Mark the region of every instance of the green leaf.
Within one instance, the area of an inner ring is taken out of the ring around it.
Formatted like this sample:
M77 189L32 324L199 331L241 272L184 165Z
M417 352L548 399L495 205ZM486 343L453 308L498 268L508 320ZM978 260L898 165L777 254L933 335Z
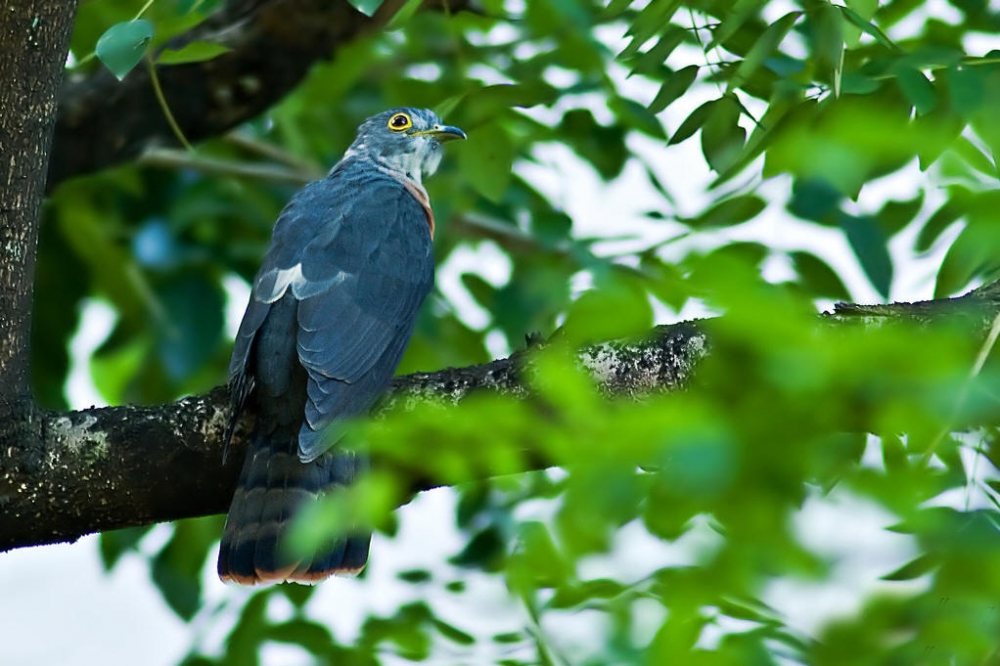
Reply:
M770 57L792 27L802 14L800 11L794 11L786 14L768 27L747 53L728 82L726 92L729 93L742 86L759 68Z
M869 217L856 217L841 212L838 222L868 279L882 297L888 300L893 276L893 264L888 251L887 238L882 229L875 220Z
M819 68L821 72L829 72L833 92L835 97L840 95L840 83L843 64L844 43L843 28L844 22L840 13L837 8L826 2L821 2L807 13L811 46Z
M939 159L946 150L956 147L956 140L965 138L960 136L966 126L965 120L949 105L942 104L937 106L933 111L924 115L918 115L913 122L914 133L920 138L917 147L920 168L923 172Z
M906 447L898 436L892 435L886 435L881 437L881 444L883 465L890 474L900 473L909 469L909 462Z
M937 94L933 85L922 72L913 67L899 66L896 72L896 81L906 98L914 107L918 114L922 115L932 112L937 105Z
M998 174L997 166L993 163L992 158L988 156L974 143L964 136L957 136L950 149L971 167L980 173L994 179Z
M289 621L269 627L266 633L267 638L273 641L301 646L314 654L322 654L333 644L333 638L328 627L322 624L301 619L294 619Z
M476 642L473 636L440 619L435 617L431 621L434 626L442 636L457 644L467 646L472 645Z
M684 663L691 653L693 648L709 619L700 615L697 611L672 607L671 612L656 634L649 646L649 664L677 664Z
M850 301L850 295L844 283L833 269L822 259L813 254L803 251L795 251L789 253L793 266L801 281L811 295L835 300Z
M110 404L120 404L127 401L129 389L146 359L151 347L150 340L139 336L124 344L107 351L101 351L90 357L89 364L89 373L100 395Z
M400 579L408 583L415 584L426 583L432 579L432 574L428 570L422 569L414 569L412 570L402 571L397 574Z
M142 19L112 25L98 40L95 51L96 55L112 74L121 80L138 64L143 57L152 38L153 28L151 22Z
M232 50L228 47L216 43L203 41L195 41L189 43L177 50L166 48L156 58L157 64L169 65L209 61Z
M780 614L772 608L761 601L753 598L741 599L731 597L721 599L718 605L720 612L730 617L762 624L770 624L780 622Z
M475 190L490 201L498 202L502 198L511 178L511 169L515 152L513 144L503 127L497 121L477 128L471 140L458 143L454 150L462 176Z
M656 116L645 107L631 99L615 96L608 101L608 106L618 119L629 127L657 139L665 140L666 136L662 126Z
M154 582L173 611L184 620L190 620L201 606L201 575L210 544L218 540L219 520L202 518L179 521L175 523L173 536L153 559L151 575Z
M696 78L700 68L696 65L690 65L670 75L650 104L648 108L654 114L662 111L684 94Z
M840 203L844 195L824 178L798 178L793 182L792 191L792 198L788 205L789 212L803 219L824 223L829 223L834 214L838 212Z
M563 331L568 340L576 342L591 342L641 334L652 322L652 314L646 293L636 285L624 279L611 279L606 281L597 288L586 291L571 305L567 313Z
M159 288L158 293L168 316L164 325L159 330L158 350L164 367L171 378L177 381L184 380L199 369L221 346L224 321L222 315L225 297L218 283L197 272L188 271L177 276Z
M662 27L669 22L671 17L680 4L680 0L667 0L658 2L651 2L636 16L625 35L632 37L630 44L619 54L618 59L628 59L636 55L643 44L664 28Z
M701 137L702 151L710 167L718 173L725 172L736 160L742 150L746 136L745 130L738 125L741 112L741 108L734 96L727 94L713 104L706 120L702 126Z
M915 243L915 249L919 252L927 252L945 230L965 214L968 208L968 202L971 192L964 187L960 189L956 186L946 202L934 212L921 229Z
M619 16L632 4L633 0L611 0L603 11L603 16L609 18L614 18Z
M877 220L887 235L892 236L900 232L910 224L921 210L924 199L924 194L922 190L913 199L906 201L888 201L876 215Z
M749 220L757 216L768 205L762 198L754 194L747 194L729 198L715 204L708 210L695 218L678 218L678 221L700 230L708 227L716 227L733 226Z
M100 537L99 547L102 564L106 572L110 571L125 553L136 551L139 543L153 526L144 526L101 532Z
M285 585L278 588L293 605L296 609L302 609L311 598L317 587L298 585Z
M875 38L878 43L894 52L902 51L883 31L849 7L834 6L844 13L845 18L863 32L868 34Z
M505 540L498 527L491 525L475 534L460 553L449 559L450 563L461 567L478 568L489 571L496 570L502 563L506 548Z
M375 13L383 3L383 0L347 0L353 7L366 16L370 17L374 15Z
M845 4L852 10L861 21L870 22L875 13L878 9L878 0L846 0ZM860 28L852 21L844 26L844 38L847 48L852 49L859 45L862 32Z
M472 295L475 300L486 309L492 311L492 307L496 292L496 288L476 273L463 273L461 276L461 281L463 285Z
M597 122L590 110L584 109L572 109L565 114L557 130L566 144L598 171L606 181L618 176L631 156L625 141L626 130L619 124L606 127Z
M563 584L572 573L572 565L562 555L545 524L535 521L530 521L521 525L519 549L515 555L531 576L531 584L537 587L557 587Z
M923 554L914 559L896 570L880 578L883 580L890 581L904 581L916 579L931 572L940 566L940 562L938 557L927 554Z
M669 140L669 145L678 144L689 138L702 127L708 118L713 106L719 100L712 100L701 105L692 112L681 124Z
M638 56L631 67L630 74L650 74L656 72L662 66L673 51L679 46L686 34L685 30L677 26L669 25L655 45L646 52Z
M958 292L968 285L971 280L1000 265L1000 228L995 221L996 210L1000 209L1000 193L994 191L980 195L971 210L966 214L967 224L950 247L943 260L938 274L934 292L935 298L950 296ZM986 201L987 199L993 203L991 208Z
M716 26L712 33L712 39L705 48L706 53L724 43L731 37L751 18L757 15L766 3L761 0L737 0L728 11L723 14L721 22Z

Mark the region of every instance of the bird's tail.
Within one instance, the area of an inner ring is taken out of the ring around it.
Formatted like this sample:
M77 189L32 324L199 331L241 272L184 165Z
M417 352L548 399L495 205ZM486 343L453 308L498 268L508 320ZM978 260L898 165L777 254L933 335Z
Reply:
M254 432L223 531L218 562L218 574L224 581L247 585L285 581L315 583L337 573L359 573L367 561L371 533L357 534L339 541L310 557L296 558L288 554L282 544L291 522L302 506L317 501L321 495L337 487L349 485L367 462L364 455L335 447L312 462L302 463L297 456L297 437Z

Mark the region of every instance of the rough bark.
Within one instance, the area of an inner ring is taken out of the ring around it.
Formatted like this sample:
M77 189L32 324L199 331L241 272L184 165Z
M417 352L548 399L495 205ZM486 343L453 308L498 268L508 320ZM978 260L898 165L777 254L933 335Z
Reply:
M77 3L63 0L22 0L5 3L0 12L0 173L0 443L6 444L6 450L0 449L0 459L13 456L19 442L38 442L40 435L29 385L28 364L37 227L45 185L44 181L56 112L54 100L63 78L64 60Z
M228 463L222 466L222 435L228 419L228 390L223 386L207 394L156 407L113 407L40 415L41 438L30 446L7 451L0 461L0 550L72 540L93 532L224 512L232 496L249 422L237 429ZM631 343L607 343L584 350L577 359L610 394L635 395L657 390L669 391L684 386L698 360L706 353L706 335L690 323L658 328L648 340ZM383 403L383 408L409 407L431 398L457 403L475 391L489 390L517 396L528 395L523 379L531 357L530 351L480 366L417 374L398 379ZM428 489L440 482L422 477L418 470L400 470L411 479L413 491ZM525 459L533 470L559 463L536 452L526 452Z
M333 56L336 47L384 25L404 3L400 0L386 0L373 17L366 17L344 0L230 0L220 11L190 31L171 40L165 47L177 48L194 41L207 41L228 47L232 51L205 62L156 67L157 75L170 109L187 140L194 142L216 136L262 113L297 86L316 62ZM178 144L156 99L147 67L137 67L121 82L102 68L87 77L70 81L60 93L58 119L48 182L50 190L66 178L91 172L135 158L148 147ZM465 3L451 1L451 11L463 7Z

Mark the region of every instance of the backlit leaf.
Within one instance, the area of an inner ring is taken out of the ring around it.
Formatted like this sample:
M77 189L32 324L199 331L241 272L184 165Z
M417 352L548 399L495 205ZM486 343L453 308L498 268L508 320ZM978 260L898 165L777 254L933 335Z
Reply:
M845 234L850 245L871 283L883 298L888 299L893 277L893 264L888 251L887 239L881 228L874 219L867 217L857 217L842 213L837 220Z
M103 34L98 41L95 50L96 55L112 74L121 80L138 64L145 54L153 35L153 25L144 19L140 19L114 25Z

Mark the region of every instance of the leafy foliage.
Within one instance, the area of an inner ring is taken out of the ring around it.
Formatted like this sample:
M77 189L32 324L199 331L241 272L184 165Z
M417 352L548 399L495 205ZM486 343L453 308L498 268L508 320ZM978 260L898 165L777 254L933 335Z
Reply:
M258 664L264 645L298 645L322 663L370 664L451 656L468 663L908 663L984 664L1000 659L1000 537L995 362L969 377L981 345L958 328L818 326L815 306L834 299L912 297L901 279L910 255L929 255L935 268L935 295L952 295L994 274L1000 243L996 214L1000 57L977 49L976 34L1000 32L1000 16L985 3L926 4L906 0L790 3L552 0L510 3L490 0L482 13L402 10L388 28L345 44L292 94L237 134L205 143L184 170L128 166L65 184L53 195L41 240L36 320L33 364L41 399L60 407L71 313L92 297L108 302L117 314L114 329L90 361L96 384L107 401L161 402L215 385L225 373L224 280L252 279L278 211L302 179L334 163L365 116L398 103L434 107L468 132L469 142L450 146L440 174L426 183L436 210L439 287L425 309L401 371L477 364L535 334L563 333L538 359L535 399L519 403L483 395L457 409L431 406L357 427L368 446L454 488L456 528L463 538L449 560L399 571L399 603L371 611L351 638L326 626L314 591L282 586L206 607L202 585L219 523L214 520L181 523L150 559L151 580L181 618L230 630L224 644L205 644L197 631L186 664ZM634 402L601 396L570 359L572 345L645 332L654 321L677 320L682 310L724 314L709 324L714 346L690 390ZM912 554L884 567L848 614L807 624L776 603L778 587L837 585L838 549L806 537L817 506L840 501L889 517L878 528L907 542ZM406 499L406 481L378 470L347 497L334 498L303 538L327 539L348 511L389 536L407 529L393 509ZM135 18L131 2L100 0L82 4L72 47L82 70L95 47L105 64L108 29ZM204 19L218 3L155 3L145 15L158 43ZM292 177L280 182L201 173L198 156L249 162L280 161ZM105 566L142 551L143 531L103 535ZM514 623L476 615L496 588L505 589ZM562 461L561 469L515 475L532 449ZM784 233L804 225L820 242L798 244ZM194 45L198 59L220 54Z

